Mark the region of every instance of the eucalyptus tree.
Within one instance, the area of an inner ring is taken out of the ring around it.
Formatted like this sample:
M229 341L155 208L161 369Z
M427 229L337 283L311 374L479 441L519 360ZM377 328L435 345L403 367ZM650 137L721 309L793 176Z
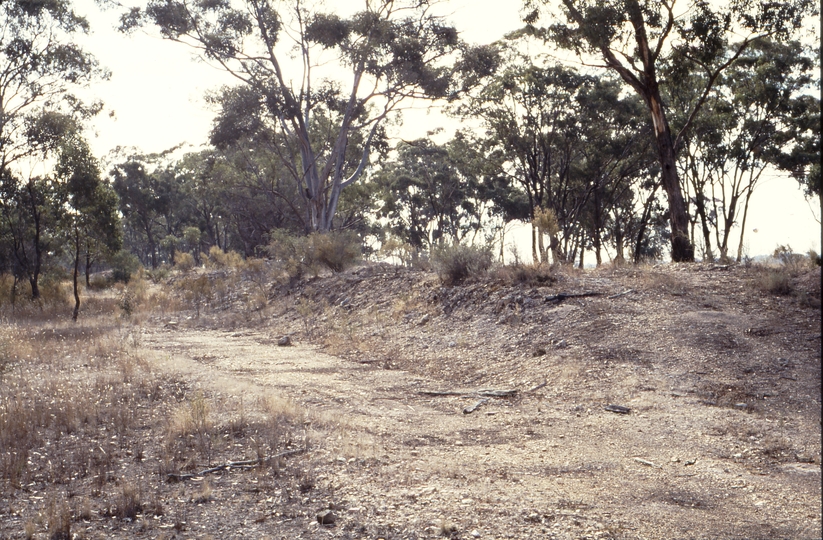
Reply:
M89 31L88 21L73 11L70 1L64 0L34 1L18 0L6 0L0 3L0 170L5 170L22 158L56 150L60 131L47 131L43 126L65 118L85 119L99 112L101 103L86 104L71 91L108 75L104 70L100 69L95 59L76 44L75 36Z
M576 174L586 179L591 186L591 193L582 217L583 225L598 266L603 263L602 252L608 243L614 249L617 261L623 261L631 223L636 226L639 192L657 170L648 133L651 127L639 118L642 105L635 96L622 96L618 82L608 78L600 78L594 84L583 89L579 98L582 105L581 123L593 128L585 131L585 138L580 145L581 158L575 168ZM582 266L583 246L579 246Z
M456 112L461 116L479 118L486 129L488 152L497 155L501 173L509 177L526 195L529 209L527 219L532 222L532 255L535 262L546 257L542 235L538 234L534 219L540 209L550 209L555 213L562 229L567 232L574 226L575 218L582 210L586 194L577 189L571 174L580 138L578 118L582 112L576 99L580 89L592 80L560 66L548 68L535 66L529 58L509 48L506 52L508 58L498 72L483 87L466 98ZM554 235L551 240L555 247L560 240Z
M684 138L684 148L680 161L683 172L682 176L693 193L692 199L702 228L706 257L712 258L710 230L713 230L720 257L726 260L730 255L730 233L735 226L740 228L737 259L741 258L749 202L760 179L767 169L782 169L796 176L802 176L808 168L819 162L819 146L816 156L803 153L809 140L819 139L819 99L810 94L814 84L815 61L800 43L760 40L745 51L717 84L716 91L707 101L707 106L695 121L693 131ZM695 85L685 81L671 97L674 105L690 99L689 90L694 91Z
M183 217L186 210L185 197L180 184L169 164L158 163L159 155L132 155L124 162L114 165L109 174L113 188L119 198L119 209L124 219L126 246L140 256L142 262L155 268L162 262L160 250L164 239L169 236L182 235L182 229L186 223Z
M99 165L93 156L87 143L78 133L62 140L55 170L55 177L60 193L58 199L62 204L58 235L67 240L71 248L73 263L73 291L75 302L72 319L76 321L79 315L80 303L78 280L81 257L85 252L87 265L93 256L92 253L112 255L122 247L122 233L118 209L117 195L109 184L102 180Z
M23 180L7 168L0 173L0 216L2 223L0 230L7 256L11 261L12 271L15 281L15 290L19 280L24 279L29 281L32 301L41 298L39 285L45 261L49 254L59 255L63 247L63 240L56 233L63 209L58 185L51 176L33 176Z
M682 11L676 9L676 0L562 0L565 22L558 17L547 33L560 47L573 51L586 60L600 56L601 67L615 71L644 101L654 128L653 135L660 163L662 186L667 193L672 243L671 256L674 261L690 261L694 259L694 249L689 237L689 220L676 165L676 157L686 134L720 78L752 44L766 37L784 39L802 26L805 16L815 12L817 3L810 0L763 2L756 0L736 0L725 3L690 0ZM669 82L660 76L659 70L662 62L669 62L682 70L704 74L704 85L689 109L684 122L675 132L670 125L670 111L663 97ZM540 13L537 8L525 17L528 24L536 23ZM526 0L527 7L536 8L548 3L544 0Z
M464 136L460 134L446 145L439 145L427 139L400 142L396 147L397 157L383 165L372 180L378 187L377 196L379 201L377 215L388 220L388 225L392 233L408 242L415 250L428 250L440 243L458 244L471 239L482 231L488 203L482 196L481 177L470 168Z
M457 31L433 14L430 3L413 0L365 0L360 10L347 16L323 12L303 1L251 0L190 2L182 0L152 0L142 9L136 8L123 16L122 28L126 31L147 21L156 26L165 38L192 46L205 60L215 63L236 77L244 87L251 89L266 109L265 121L287 137L294 148L287 163L291 178L306 201L306 223L309 231L327 231L332 227L342 191L357 182L366 168L372 141L388 117L409 100L447 98L460 89L456 75L462 72L482 73L494 68L493 53L488 49L469 49L459 40ZM346 159L352 139L359 133L363 140L361 154L353 164ZM320 139L312 135L312 127L318 116L324 116L329 128Z

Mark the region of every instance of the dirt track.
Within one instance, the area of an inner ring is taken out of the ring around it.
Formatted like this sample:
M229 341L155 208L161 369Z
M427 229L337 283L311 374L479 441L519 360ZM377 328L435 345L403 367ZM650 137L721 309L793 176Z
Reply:
M306 346L276 347L276 335L267 331L187 330L160 330L144 335L144 346L157 351L157 363L192 378L198 386L225 393L284 396L338 424L330 440L320 444L311 459L321 467L315 480L334 500L306 500L305 516L292 522L305 538L434 538L445 534L463 538L732 538L820 538L820 462L805 463L803 455L763 460L771 452L794 452L798 446L819 440L819 433L805 433L803 442L784 438L805 423L748 410L743 406L707 407L694 388L668 373L651 370L627 382L595 382L586 395L570 396L568 386L550 376L563 368L555 363L546 386L533 392L521 386L513 399L491 399L469 415L462 410L478 401L477 397L423 395L421 390L477 390L441 379L333 357ZM318 526L313 515L331 502L340 519L333 528ZM275 521L247 526L239 538L250 534L278 535ZM695 325L710 324L717 314L697 310L682 317ZM618 398L633 411L625 416L606 411L602 406ZM730 315L723 318L724 327L749 324ZM636 383L630 393L618 387Z

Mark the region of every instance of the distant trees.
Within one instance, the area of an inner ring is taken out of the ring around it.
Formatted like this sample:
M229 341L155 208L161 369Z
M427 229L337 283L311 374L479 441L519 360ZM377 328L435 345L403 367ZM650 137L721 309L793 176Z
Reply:
M383 123L406 98L434 99L451 97L459 87L458 74L489 71L494 59L482 49L470 50L461 43L456 30L428 11L428 2L363 2L363 9L348 17L311 10L303 3L248 0L235 4L224 2L191 3L174 0L154 0L141 9L135 8L123 17L124 31L149 20L167 38L196 48L203 57L235 75L242 85L232 102L244 120L217 130L221 144L232 141L265 125L278 139L284 166L304 203L306 230L329 231L333 226L342 191L357 182L364 172L375 136L379 136ZM323 70L324 63L333 65L333 70Z
M653 136L660 164L662 185L667 195L671 229L672 257L673 261L690 261L694 259L694 249L689 237L689 220L676 165L677 156L684 137L721 77L752 44L767 37L786 38L802 25L803 17L812 13L817 5L810 0L796 0L788 2L761 2L750 0L718 5L702 0L691 1L683 13L675 13L675 3L663 0L630 0L624 1L562 0L567 22L553 24L546 35L561 47L573 51L582 56L599 56L604 63L603 67L615 71L643 100L654 126ZM661 78L660 69L667 61L678 69L703 74L701 87L677 131L670 126L670 110L664 98L670 79ZM538 20L539 10L535 9L526 19L531 24ZM532 7L544 3L540 0L527 0L526 5Z
M0 3L0 170L4 171L23 158L55 150L67 125L74 121L86 119L100 111L101 103L84 104L71 90L107 75L92 56L75 44L73 35L88 32L88 22L73 11L68 0L34 1L8 0Z
M717 91L708 98L706 106L695 118L693 129L683 139L683 149L679 159L685 191L691 194L695 227L699 225L703 238L704 258L713 259L711 231L721 260L731 258L729 242L733 227L741 226L736 256L737 260L741 259L749 203L758 181L768 167L786 171L799 179L807 178L819 160L819 144L816 156L808 152L809 143L819 137L819 122L814 123L813 118L819 119L820 99L808 94L814 83L813 77L814 61L798 42L781 42L765 39L752 44L727 71L717 84ZM672 88L671 101L675 108L696 98L694 94L704 84L700 80L696 86L690 81L701 76L692 74Z

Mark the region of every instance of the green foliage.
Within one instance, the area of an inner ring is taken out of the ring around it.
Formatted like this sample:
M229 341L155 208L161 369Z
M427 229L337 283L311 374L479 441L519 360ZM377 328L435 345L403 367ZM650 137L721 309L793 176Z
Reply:
M280 173L269 178L288 178L292 186L289 190L274 189L273 197L301 211L299 228L322 233L342 226L336 218L343 190L355 184L364 172L371 153L385 136L382 123L406 98L423 99L454 98L459 91L476 84L495 69L495 53L492 47L470 48L460 42L457 30L429 11L427 3L408 0L393 2L365 2L363 10L344 16L312 10L301 2L270 3L247 0L234 3L216 1L184 2L177 0L151 0L145 10L131 10L122 17L122 29L127 32L146 21L156 26L165 37L191 46L206 58L213 59L246 83L242 88L224 89L217 98L222 107L210 138L223 151L249 141L280 161ZM312 79L320 69L293 74L283 68L301 64L279 56L295 50L307 66L323 48L339 63L328 72L341 76ZM258 183L265 184L269 179L255 170ZM289 223L280 223L264 231L288 227ZM456 58L457 62L451 67L443 59ZM270 50L271 55L259 56L260 51ZM343 226L350 227L352 221L346 218ZM282 28L300 29L283 33Z
M132 277L141 267L139 259L134 255L124 250L120 250L114 254L108 259L112 269L112 278L114 282L129 283Z
M433 248L431 252L431 258L432 264L440 279L445 285L457 285L468 279L483 276L491 267L494 259L491 249L486 246L476 246L456 244L442 244Z
M307 237L298 237L283 229L277 229L271 233L269 243L265 250L268 255L272 260L276 269L285 275L289 281L295 281L300 279L305 275L306 271L312 268L314 262L310 256Z
M380 172L375 176L380 204L378 215L387 219L391 233L404 240L417 250L428 249L432 245L446 240L458 243L471 233L477 233L483 225L483 215L487 202L476 170L472 170L467 145L460 134L444 146L437 145L426 139L399 143L396 149L398 153L397 159L384 164Z

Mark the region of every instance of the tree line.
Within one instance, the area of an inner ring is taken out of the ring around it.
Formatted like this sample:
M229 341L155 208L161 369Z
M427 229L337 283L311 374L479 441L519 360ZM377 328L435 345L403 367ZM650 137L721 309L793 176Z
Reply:
M799 40L804 19L815 11L812 2L734 2L725 7L694 0L680 13L672 2L629 0L607 2L564 0L559 7L528 0L523 28L492 44L470 45L436 10L436 2L367 1L350 15L322 12L305 3L246 0L242 2L153 0L122 15L121 31L152 27L167 39L195 49L203 58L235 75L239 83L208 95L216 111L207 147L195 152L118 155L105 172L90 151L82 130L103 104L81 102L74 90L109 75L72 41L89 27L66 0L33 3L17 0L1 4L0 65L0 266L38 295L38 279L49 265L70 268L75 281L101 260L110 265L132 254L146 267L174 264L176 253L189 252L196 258L213 246L251 256L263 256L273 236L347 230L379 242L399 242L422 254L443 243L495 243L503 250L506 232L515 221L532 224L532 261L583 265L585 253L593 253L596 263L671 256L674 261L705 260L741 258L746 217L753 191L765 170L782 170L804 184L808 196L820 194L820 102L817 96L819 56ZM447 104L447 112L466 126L444 142L436 136L401 141L391 136L405 105L423 101ZM732 228L740 228L739 245L730 245ZM561 52L578 63L553 60Z

